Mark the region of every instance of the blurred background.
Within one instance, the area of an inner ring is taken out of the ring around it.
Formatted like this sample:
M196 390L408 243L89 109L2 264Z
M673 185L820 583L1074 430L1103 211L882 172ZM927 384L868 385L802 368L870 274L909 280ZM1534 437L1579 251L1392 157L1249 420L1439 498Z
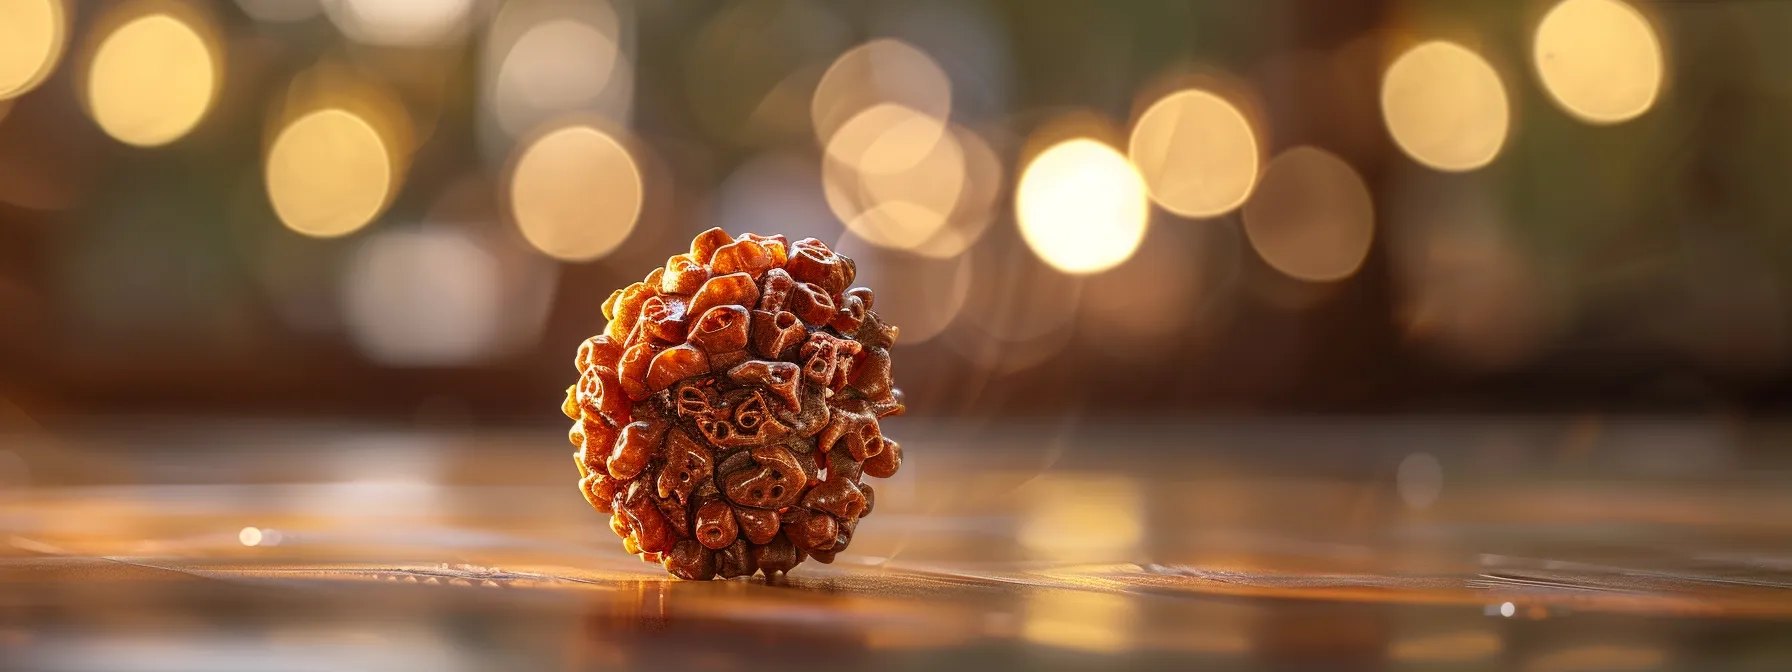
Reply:
M109 412L533 422L551 418L576 344L603 326L597 303L711 227L822 238L857 258L885 313L905 330L896 361L914 410L931 415L1612 411L1779 412L1788 406L1788 191L1780 187L1792 152L1792 78L1783 67L1792 7L1775 2L1281 0L1273 2L635 2L624 0L240 0L235 2L7 0L0 76L0 342L8 400L34 415Z
M873 667L1182 667L1187 659L1536 669L1786 669L1792 659L1792 424L1792 68L1792 2L1734 0L0 0L0 654L0 669L245 669L279 659L293 669L671 664L787 668L815 648ZM560 408L577 344L602 329L601 301L715 228L823 240L848 255L901 335L893 357L910 412L886 425L909 459L836 565L800 567L790 583L676 584L628 557L575 491Z

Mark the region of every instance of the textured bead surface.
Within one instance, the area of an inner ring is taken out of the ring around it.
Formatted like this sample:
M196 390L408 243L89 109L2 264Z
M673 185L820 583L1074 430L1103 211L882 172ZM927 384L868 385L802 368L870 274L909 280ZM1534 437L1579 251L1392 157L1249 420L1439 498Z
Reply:
M675 255L643 281L613 292L603 306L607 327L580 345L574 362L581 379L567 391L561 410L571 419L579 491L598 512L612 515L611 527L627 550L685 580L785 573L810 557L827 563L846 548L860 519L871 513L873 491L863 476L892 477L902 462L899 444L883 436L879 419L903 412L900 394L892 384L890 350L898 331L875 314L872 290L849 286L857 273L854 262L817 240L746 234L736 237L714 228L695 237L688 253Z

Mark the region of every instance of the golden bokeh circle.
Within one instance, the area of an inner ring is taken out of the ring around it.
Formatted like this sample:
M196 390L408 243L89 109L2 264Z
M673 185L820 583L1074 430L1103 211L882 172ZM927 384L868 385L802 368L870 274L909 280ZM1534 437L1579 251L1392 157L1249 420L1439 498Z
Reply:
M1129 156L1143 178L1153 201L1171 212L1186 217L1214 217L1230 211L1245 202L1257 180L1259 161L1258 143L1250 123L1236 106L1219 96L1205 90L1191 89L1169 94L1147 108L1133 128L1129 144Z
M1360 268L1369 251L1374 235L1374 212L1370 192L1359 174L1344 160L1324 150L1303 145L1283 152L1267 165L1255 196L1243 208L1242 216L1251 245L1268 265L1291 277L1312 282L1331 282L1351 276Z
M817 139L826 147L848 122L858 117L869 108L882 104L898 105L942 121L949 117L952 103L951 81L934 59L916 47L897 39L882 38L872 40L851 49L839 56L822 75L811 98L810 115Z
M523 236L536 250L561 261L584 261L600 257L614 250L629 236L639 220L644 200L644 184L639 166L626 147L611 135L590 126L574 125L549 131L523 149L515 162L510 186L511 212Z
M1663 57L1660 43L1650 22L1635 8L1618 0L1565 0L1552 8L1539 23L1533 45L1533 61L1546 91L1559 106L1573 116L1594 124L1612 124L1635 118L1650 109L1658 97L1663 82Z
M1464 47L1447 41L1430 41L1404 52L1389 66L1382 81L1381 104L1385 122L1396 144L1411 158L1434 169L1453 172L1473 170L1487 165L1498 155L1508 137L1511 113L1505 87L1495 70L1484 58Z
M866 110L843 125L826 146L823 176L824 193L831 210L849 229L869 243L892 249L912 250L928 242L946 226L966 187L967 171L966 158L955 133L937 118L896 104L879 104Z
M219 59L198 29L184 20L168 14L156 13L129 20L105 36L93 54L86 78L87 107L95 122L111 137L131 145L150 147L168 144L186 135L200 122L215 98Z
M1123 262L1136 251L1145 234L1149 212L1146 184L1131 162L1112 147L1089 138L1076 138L1053 145L1036 156L1023 171L1016 193L1016 214L1023 239L1039 258L1060 271L1072 274L1099 273Z
M0 0L0 100L16 97L34 89L51 73L60 57L66 36L65 8L60 0Z
M274 210L284 224L303 235L324 238L346 235L370 223L391 199L395 178L389 144L368 121L349 111L332 108L314 112L299 118L282 130L267 152L266 187Z

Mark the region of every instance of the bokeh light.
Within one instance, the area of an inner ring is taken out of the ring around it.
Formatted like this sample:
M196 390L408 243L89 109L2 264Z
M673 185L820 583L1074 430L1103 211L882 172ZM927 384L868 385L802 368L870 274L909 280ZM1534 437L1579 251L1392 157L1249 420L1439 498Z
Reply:
M895 249L912 249L932 239L947 222L965 188L966 172L965 157L956 137L937 119L896 104L879 104L849 121L828 143L823 177L830 208L847 227L871 243Z
M493 353L498 345L505 305L499 262L469 234L450 226L428 226L414 229L383 229L368 237L352 255L340 285L349 335L359 350L370 359L381 364L408 367L460 365L475 362Z
M1172 93L1148 107L1134 127L1129 144L1129 156L1144 179L1152 199L1167 210L1186 217L1212 217L1231 211L1246 200L1258 178L1259 150L1254 131L1238 108L1223 98L1207 91L1195 89Z
M390 146L369 121L347 110L331 108L305 115L283 129L267 153L266 184L269 197L281 221L297 232L314 237L332 237L348 234L371 222L389 202L396 183Z
M66 35L65 9L61 0L0 0L0 100L16 97L33 89L51 73L61 54Z
M359 42L388 46L424 46L441 44L463 35L475 0L325 0L324 5L332 22L349 38Z
M976 132L954 125L948 129L962 159L963 184L955 207L943 225L926 241L907 250L920 255L939 259L959 257L982 237L999 215L998 204L1007 187L1003 163L988 142Z
M1354 274L1366 258L1373 238L1374 214L1369 189L1351 166L1331 153L1308 145L1286 150L1270 162L1254 197L1243 207L1244 226L1252 246L1268 265L1294 278L1318 282L1335 281Z
M105 35L92 57L85 88L90 115L107 134L125 143L147 147L167 144L184 136L199 123L215 98L220 62L211 45L188 20L161 12L132 19Z
M605 255L621 244L635 227L643 206L644 190L640 169L631 153L612 136L589 126L573 125L548 132L523 149L516 162L510 185L511 211L520 230L531 245L551 257L565 261L584 261Z
M1015 198L1019 228L1027 245L1045 262L1066 273L1081 274L1096 273L1120 264L1133 254L1143 238L1147 226L1148 204L1144 181L1124 155L1094 139L1080 138L1058 143L1037 155L1022 173Z
M1537 26L1532 57L1545 89L1556 103L1571 114L1589 123L1608 124L1629 120L1646 112L1657 99L1663 80L1662 48L1651 25L1641 13L1621 0L1565 0L1551 9Z
M1381 104L1385 122L1398 147L1417 162L1442 171L1468 171L1487 165L1500 153L1509 132L1510 112L1506 90L1494 68L1479 55L1459 45L1444 40L1423 43L1401 54L1388 68L1382 81Z
M942 122L949 117L952 105L951 81L934 59L910 44L897 40L885 38L870 41L845 52L833 62L816 86L811 105L811 116L817 138L823 146L831 146L836 133L869 108L882 104L897 105Z
M485 74L489 109L506 136L518 137L552 119L574 113L595 113L618 123L625 123L633 87L633 68L621 46L622 22L616 8L607 1L573 4L562 2L511 3L499 14L487 38Z
M596 98L608 83L618 58L617 45L611 38L592 26L569 19L560 19L539 24L522 35L512 47L499 71L496 98L498 119L508 132L516 133L525 130L530 123L529 112L536 110L566 110Z

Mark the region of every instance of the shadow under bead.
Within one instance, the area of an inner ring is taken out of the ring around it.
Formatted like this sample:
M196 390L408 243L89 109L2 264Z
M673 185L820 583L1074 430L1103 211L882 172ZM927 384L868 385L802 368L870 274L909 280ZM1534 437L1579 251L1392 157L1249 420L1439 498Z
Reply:
M878 418L901 412L901 395L893 385L890 349L898 333L877 314L871 289L852 286L857 265L813 237L790 243L784 236L747 234L735 237L718 228L697 235L688 252L674 255L640 281L611 293L601 308L607 323L602 333L580 342L574 364L579 377L563 396L562 411L574 423L569 433L581 496L597 511L612 514L611 527L626 550L684 580L782 575L809 558L828 563L847 548L859 520L874 505L873 491L862 478L893 476L903 462L899 444L882 436Z

